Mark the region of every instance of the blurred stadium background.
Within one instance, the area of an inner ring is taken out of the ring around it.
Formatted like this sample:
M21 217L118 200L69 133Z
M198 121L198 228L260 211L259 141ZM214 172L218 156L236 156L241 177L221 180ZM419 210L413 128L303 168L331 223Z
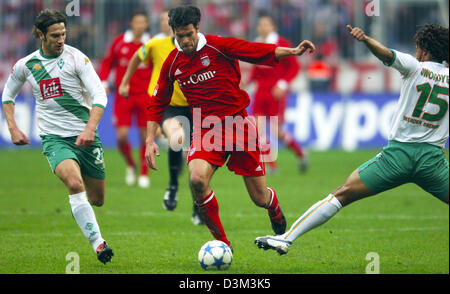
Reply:
M37 48L37 42L32 38L31 31L35 17L40 10L50 7L69 12L67 43L79 48L92 59L97 68L109 45L115 36L127 29L129 17L136 8L144 8L148 11L152 24L150 30L153 35L158 33L158 16L162 9L180 4L195 4L202 8L201 32L206 33L233 36L250 40L255 40L257 16L262 12L270 12L276 20L280 34L295 44L304 39L312 40L318 48L318 54L300 57L301 70L291 87L292 93L289 99L285 127L292 132L297 140L310 149L323 150L334 148L353 150L360 148L378 148L386 144L389 124L401 86L400 74L384 66L373 57L363 45L351 39L346 30L347 23L363 28L367 33L392 48L414 54L415 50L413 36L418 26L430 22L437 22L449 26L448 0L253 0L200 0L196 1L136 0L1 0L0 8L0 92L14 63ZM39 139L34 118L34 99L30 95L30 88L27 84L17 101L16 110L21 127L30 138L33 146L39 146ZM115 137L111 122L111 106L101 122L100 133L105 146L114 147ZM4 118L0 111L0 147L12 146ZM247 65L242 63L243 78L245 82ZM246 89L251 93L253 88L249 85ZM134 143L136 138L132 133L130 137Z

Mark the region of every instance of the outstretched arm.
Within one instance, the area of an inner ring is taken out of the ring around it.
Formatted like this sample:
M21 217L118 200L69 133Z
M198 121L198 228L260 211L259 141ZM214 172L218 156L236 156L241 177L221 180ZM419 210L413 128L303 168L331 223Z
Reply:
M350 35L359 41L364 42L370 51L379 59L386 64L390 63L394 59L394 54L392 51L376 40L366 35L365 35L364 31L357 27L353 28L349 25L346 26L349 31Z
M314 45L311 41L305 40L298 45L298 46L294 48L282 47L277 47L275 50L275 58L278 59L290 56L299 56L303 54L309 49L309 53L314 53L316 49Z

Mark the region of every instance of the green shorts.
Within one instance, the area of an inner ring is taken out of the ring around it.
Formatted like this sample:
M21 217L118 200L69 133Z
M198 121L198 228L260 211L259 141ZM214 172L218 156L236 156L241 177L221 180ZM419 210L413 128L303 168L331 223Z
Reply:
M414 183L418 185L423 189L436 197L441 198L445 197L449 195L449 162L446 160L442 149L436 146L425 143L404 143L391 140L388 144L380 153L370 160L361 165L358 169L360 178L367 187L375 193L379 193L406 183Z
M43 152L47 158L53 173L57 165L65 159L74 159L80 167L81 173L83 175L98 179L105 179L105 174L104 153L100 139L96 136L93 144L86 148L76 147L75 142L77 137L67 137L65 138L53 135L41 136L42 140Z

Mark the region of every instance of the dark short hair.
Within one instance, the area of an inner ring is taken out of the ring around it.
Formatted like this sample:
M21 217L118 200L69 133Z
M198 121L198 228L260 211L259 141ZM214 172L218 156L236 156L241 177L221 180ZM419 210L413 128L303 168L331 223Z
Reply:
M428 51L434 60L438 62L449 61L449 29L438 24L425 24L421 29L416 32L415 36L415 40L416 44L420 49Z
M148 17L147 12L143 9L137 9L135 10L134 10L130 18L130 22L135 16L141 15L147 18L148 20Z
M195 27L200 23L201 18L201 14L200 9L194 6L187 5L189 6L181 6L174 8L169 11L169 24L175 32L175 28L187 26L191 24Z
M33 36L37 38L39 37L38 31L41 31L45 36L46 34L49 26L50 26L57 23L62 23L67 24L67 20L65 15L61 12L57 10L53 9L45 9L40 12L36 18L32 32L33 32Z

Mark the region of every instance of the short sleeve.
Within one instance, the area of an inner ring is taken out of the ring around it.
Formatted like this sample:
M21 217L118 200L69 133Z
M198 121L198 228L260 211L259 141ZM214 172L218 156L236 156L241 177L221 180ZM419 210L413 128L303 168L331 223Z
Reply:
M404 53L394 50L390 49L393 53L393 59L389 62L387 63L383 63L387 66L389 66L398 70L403 77L407 77L409 76L416 71L419 67L419 61L414 57L409 54Z

